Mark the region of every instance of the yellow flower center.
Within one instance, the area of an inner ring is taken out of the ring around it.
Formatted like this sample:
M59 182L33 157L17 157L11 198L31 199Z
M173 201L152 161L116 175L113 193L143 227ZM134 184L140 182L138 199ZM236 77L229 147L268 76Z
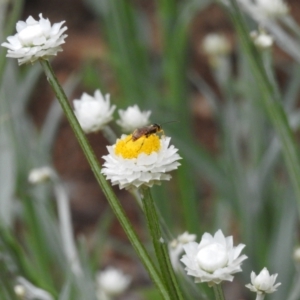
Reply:
M118 140L115 147L115 154L120 155L124 158L127 159L137 158L139 154L144 153L148 155L149 155L153 152L158 152L161 146L159 137L157 135L153 134L148 137L144 136L143 136L138 139L134 141L132 139L132 135L129 135L122 139Z

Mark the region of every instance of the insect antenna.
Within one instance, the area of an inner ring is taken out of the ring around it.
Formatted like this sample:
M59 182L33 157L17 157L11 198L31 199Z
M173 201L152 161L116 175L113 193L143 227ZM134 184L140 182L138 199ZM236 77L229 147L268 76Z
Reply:
M181 122L178 120L171 120L173 121L168 121L160 124L161 126L165 124L174 123Z

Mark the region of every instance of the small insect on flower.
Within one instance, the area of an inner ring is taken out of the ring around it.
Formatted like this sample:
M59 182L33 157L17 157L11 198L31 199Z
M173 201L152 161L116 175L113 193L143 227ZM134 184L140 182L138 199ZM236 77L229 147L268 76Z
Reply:
M131 137L126 141L128 142L130 141L134 142L140 139L140 138L144 138L142 142L141 143L139 150L141 150L144 145L145 139L146 138L147 138L158 133L162 133L163 137L164 136L164 132L161 125L155 123L150 125L135 129L131 135ZM175 122L178 122L176 121L172 121L163 123L164 124Z
M160 125L156 123L153 124L139 128L133 131L131 139L133 141L135 141L141 138L142 137L147 137L147 139L150 135L158 133L162 133L164 136L164 132L161 125ZM169 122L162 123L165 124L172 123L178 121L169 121Z
M161 125L155 123L153 124L136 129L132 134L132 141L135 141L144 136L147 137L151 136L150 135L162 132L163 134L163 131Z

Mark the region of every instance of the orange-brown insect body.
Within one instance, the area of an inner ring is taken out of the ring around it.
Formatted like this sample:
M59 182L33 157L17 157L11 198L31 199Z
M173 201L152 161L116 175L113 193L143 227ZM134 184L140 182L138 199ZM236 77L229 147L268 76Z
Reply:
M162 127L158 124L155 123L148 126L142 127L135 130L134 131L132 134L132 141L136 141L137 140L143 136L148 137L153 134L161 132L163 132Z

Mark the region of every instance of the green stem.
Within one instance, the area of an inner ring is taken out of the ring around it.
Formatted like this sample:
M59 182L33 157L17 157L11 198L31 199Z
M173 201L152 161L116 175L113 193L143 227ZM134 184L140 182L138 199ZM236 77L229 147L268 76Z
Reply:
M256 299L254 300L264 300L265 296L265 294L258 294L257 292Z
M265 69L260 55L258 51L255 47L249 36L249 31L242 16L238 6L235 0L230 0L230 1L234 10L229 12L232 20L239 35L243 47L248 59L252 71L257 83L257 85L261 92L262 97L261 99L270 119L281 142L283 155L286 163L287 169L293 185L298 207L298 212L300 215L300 168L299 153L292 130L290 128L286 114L282 106L282 102L278 94L269 79Z
M102 130L102 132L104 136L108 141L110 144L114 144L116 142L117 138L116 134L114 132L111 127L107 126L105 126Z
M66 96L59 83L48 60L39 60L42 66L49 82L53 89L71 126L78 141L85 155L98 182L110 205L135 250L148 272L153 281L157 286L161 293L164 299L170 299L170 298L159 273L154 265L145 249L131 225L120 203L109 184L107 182L102 174L100 165L92 149L75 116Z
M225 299L221 285L222 284L214 284L213 287L215 298L217 300L225 300Z
M151 235L153 244L160 268L162 276L169 293L172 300L183 299L170 260L167 247L161 233L159 220L153 199L149 188L144 188L142 191L143 195L142 199L144 208L144 212L147 220L147 224Z

